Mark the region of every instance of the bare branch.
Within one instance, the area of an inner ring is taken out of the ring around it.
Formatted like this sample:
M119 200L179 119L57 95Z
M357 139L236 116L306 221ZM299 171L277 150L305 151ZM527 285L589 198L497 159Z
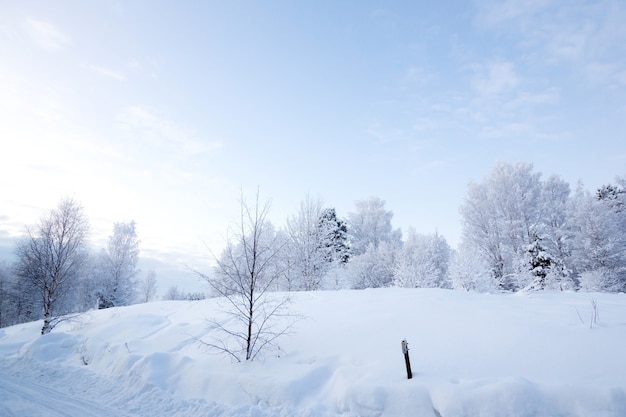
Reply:
M206 346L227 354L239 361L252 360L263 350L274 345L277 338L285 334L291 326L291 315L285 310L289 303L288 297L271 297L269 292L273 282L282 274L275 265L284 243L279 244L273 228L267 219L269 204L260 205L258 191L254 206L249 207L241 196L240 221L233 239L227 242L226 248L219 258L215 257L217 266L213 277L194 271L202 278L207 281L214 292L221 297L220 302L225 305L224 313L232 320L226 323L220 323L215 320L211 321L212 327L219 335L212 343L202 342Z

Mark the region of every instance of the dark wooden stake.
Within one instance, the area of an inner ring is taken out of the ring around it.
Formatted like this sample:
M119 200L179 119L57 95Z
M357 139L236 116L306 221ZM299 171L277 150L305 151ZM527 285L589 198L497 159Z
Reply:
M410 379L412 378L412 374L410 362L409 353L408 343L405 339L402 342L402 350L404 355L406 367L407 374L407 378Z

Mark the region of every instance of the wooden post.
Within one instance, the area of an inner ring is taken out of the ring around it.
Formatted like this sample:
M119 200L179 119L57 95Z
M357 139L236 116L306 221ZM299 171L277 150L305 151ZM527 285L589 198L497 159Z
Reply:
M412 374L410 362L409 353L408 342L404 339L401 343L402 347L402 351L404 355L407 374L407 378L410 379L412 378Z

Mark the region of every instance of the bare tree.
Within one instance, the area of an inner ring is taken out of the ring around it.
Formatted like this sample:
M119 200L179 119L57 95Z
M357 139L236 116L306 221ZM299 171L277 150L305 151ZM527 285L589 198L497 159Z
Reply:
M81 206L71 198L66 198L61 201L56 209L51 211L48 216L44 217L34 231L27 229L28 236L18 243L16 251L18 258L16 273L19 278L26 281L40 292L44 321L41 333L45 334L51 331L56 322L55 317L62 309L63 305L77 280L87 258L86 241L88 230L88 223ZM72 307L65 306L66 310Z
M259 196L257 192L255 204L251 209L241 198L241 221L223 253L216 261L215 277L211 277L196 271L203 278L207 281L214 292L221 297L226 307L224 312L232 318L223 324L213 319L210 323L221 333L220 338L216 338L211 342L201 342L228 355L238 361L252 360L264 349L274 346L277 339L288 331L295 317L287 309L289 299L286 295L269 292L275 280L282 275L276 267L281 249L275 230L267 219L269 203L259 207Z
M157 290L157 285L156 274L154 270L149 270L146 274L144 278L140 283L139 287L140 293L140 302L146 303L151 301L155 299Z
M166 292L163 297L164 300L181 300L183 299L183 295L181 291L180 292L177 285L171 285Z

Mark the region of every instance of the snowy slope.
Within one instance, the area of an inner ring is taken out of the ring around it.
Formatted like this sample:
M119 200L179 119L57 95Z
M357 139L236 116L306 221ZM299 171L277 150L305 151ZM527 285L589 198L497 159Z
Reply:
M306 317L297 323L293 333L280 340L282 353L269 353L261 360L250 363L233 363L229 358L214 354L196 340L210 338L212 331L206 319L222 317L215 300L159 302L86 313L76 321L61 324L50 335L38 336L41 323L31 323L0 330L0 415L23 415L28 406L27 415L226 416L410 416L626 416L626 294L550 293L492 295L440 290L381 289L377 290L294 293L292 310ZM405 337L409 342L414 378L407 381L400 342ZM45 398L53 395L64 414L44 413ZM597 299L599 322L591 327L592 299Z

